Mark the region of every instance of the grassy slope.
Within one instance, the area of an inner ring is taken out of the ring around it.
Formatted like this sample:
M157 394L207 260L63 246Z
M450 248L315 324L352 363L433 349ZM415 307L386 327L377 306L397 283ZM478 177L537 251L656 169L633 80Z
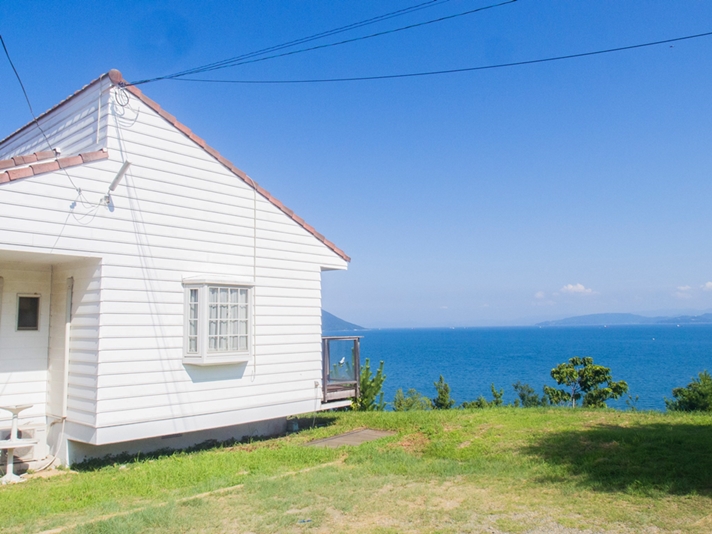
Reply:
M75 532L295 532L307 529L319 532L504 532L547 531L575 532L581 530L628 532L669 531L712 532L712 415L696 415L550 409L500 409L399 413L344 413L318 416L324 426L282 438L234 447L140 461L0 488L0 518L8 531L31 532L53 527L81 523L108 513L146 508L128 515L80 526ZM302 447L306 441L364 426L398 431L398 435L356 447L334 450ZM235 491L179 502L182 497L242 483Z

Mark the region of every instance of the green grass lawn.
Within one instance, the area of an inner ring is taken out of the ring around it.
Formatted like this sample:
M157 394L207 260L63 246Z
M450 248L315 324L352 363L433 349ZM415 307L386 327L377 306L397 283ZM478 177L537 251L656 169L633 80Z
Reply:
M352 413L318 414L317 427L284 437L231 447L128 462L0 488L0 527L10 532L36 532L67 526L66 532L96 533L183 532L565 532L712 532L712 415L669 414L599 410L497 408L493 409L397 413ZM304 447L305 442L361 427L397 431L396 435L354 447L331 449ZM301 419L301 428L310 426L312 418ZM191 497L223 488L234 489Z

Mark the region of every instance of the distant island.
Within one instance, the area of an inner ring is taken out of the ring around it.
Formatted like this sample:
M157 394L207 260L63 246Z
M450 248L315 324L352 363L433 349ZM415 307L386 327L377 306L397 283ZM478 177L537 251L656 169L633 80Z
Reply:
M346 321L322 309L322 331L352 331L367 330L363 327Z
M684 315L668 317L649 317L627 313L602 313L600 314L595 314L571 317L559 320L547 321L538 323L534 326L597 326L620 325L639 325L662 324L712 324L712 313L706 313L699 315Z

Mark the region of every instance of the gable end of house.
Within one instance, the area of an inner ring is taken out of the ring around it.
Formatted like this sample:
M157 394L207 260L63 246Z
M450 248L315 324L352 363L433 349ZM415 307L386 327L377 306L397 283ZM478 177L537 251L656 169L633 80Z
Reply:
M349 263L352 259L342 250L307 223L255 181L197 135L189 128L176 119L176 117L166 111L157 103L146 95L137 87L127 82L119 70L113 68L108 74L110 81L115 85L128 91L214 158L230 171L255 190L271 203L311 234L333 252Z

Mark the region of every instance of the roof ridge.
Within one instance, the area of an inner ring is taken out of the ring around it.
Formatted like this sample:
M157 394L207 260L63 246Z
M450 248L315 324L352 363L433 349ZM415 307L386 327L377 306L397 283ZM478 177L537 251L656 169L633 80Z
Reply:
M308 224L280 201L259 185L243 171L238 168L198 136L189 128L176 119L176 117L166 111L157 103L144 94L139 88L127 82L120 71L112 68L107 74L113 84L127 90L204 150L234 174L254 189L275 206L310 233L345 261L350 262L350 257L343 251Z

